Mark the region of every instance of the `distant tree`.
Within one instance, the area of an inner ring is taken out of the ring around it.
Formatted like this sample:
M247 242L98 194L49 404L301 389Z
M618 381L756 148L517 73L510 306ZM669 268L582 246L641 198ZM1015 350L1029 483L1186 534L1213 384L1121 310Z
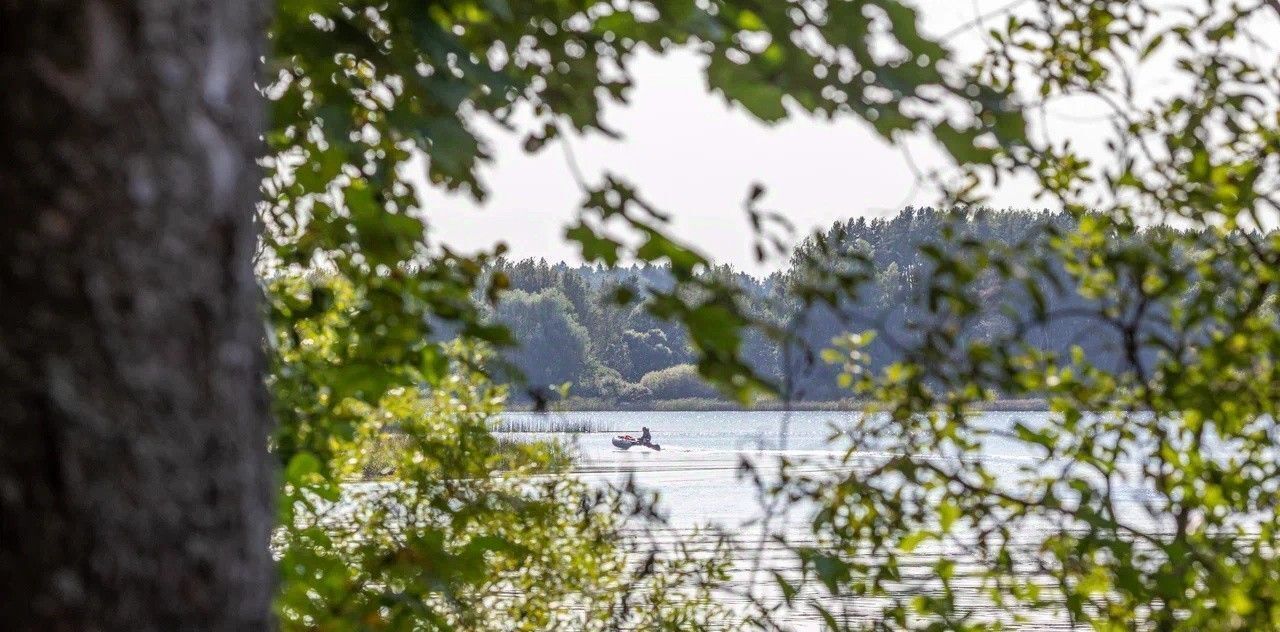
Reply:
M557 289L549 289L532 294L518 290L505 293L497 309L496 318L511 330L519 333L519 344L504 354L523 374L530 388L543 388L569 382L580 382L590 377L587 367L590 343L586 329L575 319L572 303Z
M670 346L664 331L660 329L655 328L644 332L639 332L629 329L623 332L623 339L629 364L628 371L625 375L633 379L637 379L649 372L671 366L685 354L677 354Z

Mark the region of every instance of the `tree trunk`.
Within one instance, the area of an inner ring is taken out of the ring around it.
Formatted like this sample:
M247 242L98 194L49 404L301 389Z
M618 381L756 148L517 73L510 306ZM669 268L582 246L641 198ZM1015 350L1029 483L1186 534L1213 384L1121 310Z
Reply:
M273 513L273 469L266 449L270 426L262 381L261 318L251 264L263 107L255 86L265 42L263 0L0 0L0 284L0 627L11 630L249 630L269 627L273 578L268 542Z

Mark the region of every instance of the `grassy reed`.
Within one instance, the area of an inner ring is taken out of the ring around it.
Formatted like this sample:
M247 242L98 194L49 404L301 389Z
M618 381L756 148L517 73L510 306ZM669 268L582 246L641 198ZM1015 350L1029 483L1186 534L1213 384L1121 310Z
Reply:
M537 415L523 415L516 417L508 417L501 419L495 428L495 432L532 433L577 433L606 432L610 430L604 424L595 419L578 417L569 417L553 414L541 414Z

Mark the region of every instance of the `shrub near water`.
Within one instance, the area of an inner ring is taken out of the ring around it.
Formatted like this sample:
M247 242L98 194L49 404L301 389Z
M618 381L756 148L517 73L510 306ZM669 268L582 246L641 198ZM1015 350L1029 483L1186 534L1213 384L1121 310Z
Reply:
M645 374L640 381L640 385L648 390L655 399L714 398L718 396L716 390L700 377L695 367L690 364L682 364Z

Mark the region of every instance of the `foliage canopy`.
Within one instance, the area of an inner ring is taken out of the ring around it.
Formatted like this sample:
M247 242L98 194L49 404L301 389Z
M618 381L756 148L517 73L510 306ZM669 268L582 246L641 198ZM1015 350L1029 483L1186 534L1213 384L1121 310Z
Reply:
M1278 627L1279 471L1274 457L1280 348L1275 311L1280 237L1274 230L1280 136L1275 59L1259 59L1254 45L1280 18L1275 2L1210 3L1158 14L1145 2L1047 0L1014 9L985 39L990 49L972 66L952 60L945 45L921 34L912 8L894 0L759 3L722 0L599 3L558 0L414 3L281 0L272 32L269 96L274 104L263 218L275 362L271 380L281 432L274 448L285 466L282 616L299 628L351 614L371 627L466 627L479 621L465 602L484 586L480 568L526 563L548 581L526 603L609 588L601 573L621 567L611 551L584 542L572 563L536 554L540 545L509 533L510 495L545 508L536 532L559 544L572 540L567 504L495 481L445 493L452 476L490 474L489 450L468 451L465 436L485 445L486 426L461 413L490 413L496 405L465 351L447 353L431 334L445 322L469 341L507 346L512 334L486 320L475 296L494 301L509 280L486 271L502 249L469 258L431 241L408 174L420 152L431 184L485 196L475 170L489 155L472 122L484 117L511 126L525 113L536 120L525 147L534 152L572 130L611 133L599 118L604 102L625 100L635 51L687 46L707 58L708 87L766 122L802 114L858 117L893 142L908 132L929 135L952 157L959 176L940 181L950 204L972 202L984 183L1026 177L1074 219L1068 226L1049 223L1013 242L993 242L943 225L945 245L921 248L931 263L912 284L925 311L896 345L902 360L870 371L858 321L825 357L842 368L840 383L878 406L845 434L847 467L820 474L787 468L765 490L787 501L814 500L813 541L790 548L805 570L802 587L778 577L784 599L818 612L833 630L863 627L973 629L1006 625L1029 612L1053 610L1094 629L1268 629ZM791 324L763 320L696 251L668 233L666 219L618 175L585 186L581 219L566 232L592 262L645 261L669 265L674 285L644 298L653 317L684 323L699 374L738 398L771 391L790 397L789 381L759 375L740 355L748 328L800 353ZM429 465L407 469L394 506L431 517L421 539L398 540L387 508L373 523L382 539L337 540L303 520L319 499L336 502L362 436L390 419L405 425ZM866 255L816 238L799 252L789 299L838 312L877 273ZM1107 158L1088 157L1045 129L1028 134L1028 115L1062 95L1093 98L1111 107L1114 131ZM1114 366L1100 366L1078 351L1038 348L1025 333L1066 318L1087 320L1117 336L1122 353ZM1046 394L1058 423L991 429L969 407L996 395ZM976 454L991 439L1018 442L1039 459L1011 483ZM747 194L747 210L760 230L762 253L775 247L784 218L758 209L762 189ZM906 556L926 551L934 572L912 599L900 598ZM955 597L957 585L976 582L1003 614L985 621ZM804 593L872 598L873 620L841 618L844 603ZM1134 77L1154 65L1171 75L1165 92L1141 94ZM1144 520L1115 511L1120 494L1141 492ZM980 339L970 334L998 312L1005 325ZM608 519L587 517L584 532L610 534ZM1140 234L1142 225L1163 221L1184 229ZM520 605L507 621L541 621ZM1037 568L1054 582L1031 582L1026 569ZM684 621L680 604L654 610Z

